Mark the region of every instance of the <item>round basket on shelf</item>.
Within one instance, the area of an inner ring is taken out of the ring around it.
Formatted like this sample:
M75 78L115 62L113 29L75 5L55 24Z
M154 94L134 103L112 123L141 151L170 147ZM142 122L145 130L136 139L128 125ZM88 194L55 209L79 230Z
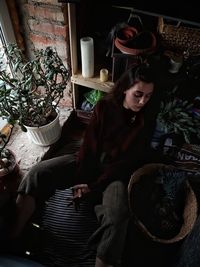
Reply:
M128 193L130 210L136 224L143 233L149 238L154 241L162 243L174 243L184 238L192 229L197 217L197 199L188 181L186 172L176 169L174 166L162 164L153 163L144 165L143 167L135 171L131 177L128 187Z

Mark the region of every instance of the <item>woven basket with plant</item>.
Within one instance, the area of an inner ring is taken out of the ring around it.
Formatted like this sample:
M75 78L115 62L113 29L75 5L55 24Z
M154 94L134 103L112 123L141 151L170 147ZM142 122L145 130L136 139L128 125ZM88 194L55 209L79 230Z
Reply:
M130 209L136 224L143 233L149 238L154 241L162 243L174 243L184 238L191 230L197 218L197 202L196 197L188 181L187 173L170 165L151 163L153 164L147 164L132 174L128 187L128 192Z

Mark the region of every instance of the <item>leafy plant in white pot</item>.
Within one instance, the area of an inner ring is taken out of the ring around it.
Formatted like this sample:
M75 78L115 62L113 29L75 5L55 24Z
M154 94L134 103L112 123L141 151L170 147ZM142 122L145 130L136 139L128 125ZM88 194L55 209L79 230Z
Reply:
M0 87L0 116L6 117L10 123L17 120L23 131L27 131L29 136L33 142L39 145L46 146L55 142L59 139L61 132L61 127L59 121L59 113L58 104L62 97L70 78L70 73L69 68L66 68L55 49L48 47L44 49L34 51L34 58L30 60L27 60L22 51L16 44L10 44L4 48L8 61L7 63L11 65L12 72L10 73L0 68L0 81L2 81L2 85Z

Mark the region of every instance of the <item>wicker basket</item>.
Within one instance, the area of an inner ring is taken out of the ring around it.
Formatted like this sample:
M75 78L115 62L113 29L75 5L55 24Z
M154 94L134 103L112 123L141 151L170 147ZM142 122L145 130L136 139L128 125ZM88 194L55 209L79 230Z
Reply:
M136 204L136 194L134 190L141 177L155 174L160 168L173 169L171 168L176 168L170 165L158 164L146 164L141 168L136 171L131 177L128 187L128 191L129 199L130 210L132 214L136 224L143 233L149 238L154 241L167 244L176 242L184 238L192 229L197 217L197 200L195 195L191 187L187 181L186 183L187 191L186 198L184 201L184 210L182 215L183 219L183 222L178 233L174 236L167 239L156 236L150 232L149 228L141 219L136 212L137 208L134 208L139 205L139 209L144 209L145 212L149 213L147 206L147 201L145 204L145 200L140 196L137 200L142 202ZM145 186L144 189L145 191Z
M177 25L173 25L167 24L165 23L162 17L159 17L158 24L158 33L159 33L162 46L166 49L180 52L185 53L188 55L195 56L200 54L200 28L195 28L183 26L178 23Z

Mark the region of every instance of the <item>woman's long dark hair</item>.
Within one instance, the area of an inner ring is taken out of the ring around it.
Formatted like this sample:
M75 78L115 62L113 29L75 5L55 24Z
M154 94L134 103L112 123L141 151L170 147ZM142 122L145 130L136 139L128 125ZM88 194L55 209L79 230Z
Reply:
M116 104L122 105L124 98L125 97L124 92L130 88L136 83L140 81L142 81L148 83L153 83L155 88L155 72L154 72L152 67L148 64L141 64L128 69L116 82L112 90L108 95L108 98L113 100Z

